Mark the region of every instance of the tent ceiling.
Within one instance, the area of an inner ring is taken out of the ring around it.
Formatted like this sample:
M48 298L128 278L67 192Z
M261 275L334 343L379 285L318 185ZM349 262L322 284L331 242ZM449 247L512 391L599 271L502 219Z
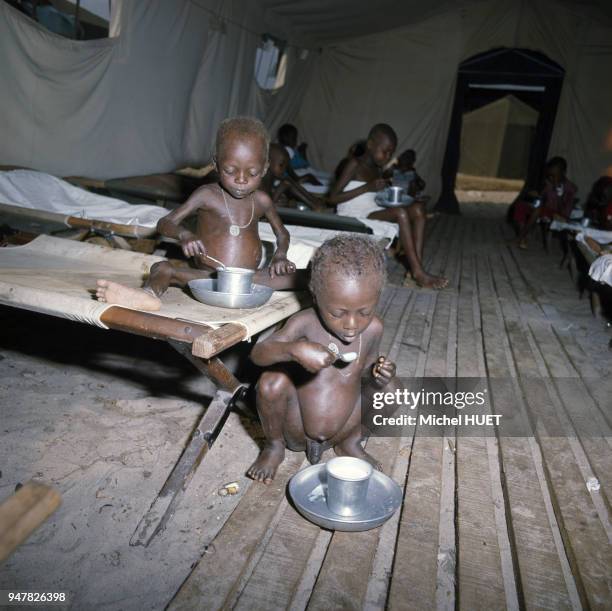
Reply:
M320 44L330 44L337 40L366 35L399 27L421 20L453 4L448 0L382 0L259 0L260 5L272 16L280 20L289 26L293 34L302 40Z
M473 4L486 4L486 0L425 0L257 0L269 17L277 23L283 23L290 31L293 37L301 42L321 45L332 44L336 41L375 33L400 27L420 21L448 8L454 9ZM612 0L558 0L567 6L575 8L577 15L591 14L594 19L601 18L612 21Z

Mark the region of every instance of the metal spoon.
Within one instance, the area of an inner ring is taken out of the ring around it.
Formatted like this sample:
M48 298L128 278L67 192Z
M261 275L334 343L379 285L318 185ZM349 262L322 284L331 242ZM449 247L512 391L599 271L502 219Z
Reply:
M201 257L209 259L214 262L218 264L221 268L225 270L227 266L221 261L207 254L203 253L199 253Z
M341 354L337 354L336 360L337 359L339 359L347 363L353 362L353 361L357 359L359 353L355 352L346 352L348 353Z

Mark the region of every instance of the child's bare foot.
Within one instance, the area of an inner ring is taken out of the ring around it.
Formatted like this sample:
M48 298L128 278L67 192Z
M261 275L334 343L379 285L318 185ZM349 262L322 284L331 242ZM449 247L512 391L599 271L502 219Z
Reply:
M349 444L343 443L334 446L334 451L337 456L350 456L364 460L370 463L373 467L379 471L383 472L382 464L364 450L359 442L354 442Z
M99 301L147 311L156 311L160 309L161 305L160 299L151 293L143 289L134 289L108 280L100 279L97 282L96 296Z
M439 290L447 287L448 283L449 282L447 278L443 277L434 276L423 271L420 275L414 275L414 279L418 286L425 288L429 288Z
M270 484L274 478L278 467L284 459L285 455L285 446L280 442L267 442L259 456L247 472L247 476L256 481L266 484Z

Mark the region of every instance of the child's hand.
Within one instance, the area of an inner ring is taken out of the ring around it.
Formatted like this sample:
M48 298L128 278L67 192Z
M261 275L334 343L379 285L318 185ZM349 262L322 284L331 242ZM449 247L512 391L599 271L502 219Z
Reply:
M186 257L192 257L206 254L206 249L202 241L193 234L188 235L188 236L181 240L181 247L183 252Z
M269 269L269 273L271 277L277 276L281 276L291 274L295 272L296 270L295 264L288 260L286 256L282 255L274 255L270 263Z
M385 357L380 355L372 369L372 376L379 386L384 386L396 375L396 365Z
M294 360L311 373L317 373L322 369L330 366L336 361L336 355L323 345L316 342L306 341L297 341L292 348L292 353Z
M378 178L367 183L367 192L376 192L380 191L384 189L389 185L389 180L382 178Z

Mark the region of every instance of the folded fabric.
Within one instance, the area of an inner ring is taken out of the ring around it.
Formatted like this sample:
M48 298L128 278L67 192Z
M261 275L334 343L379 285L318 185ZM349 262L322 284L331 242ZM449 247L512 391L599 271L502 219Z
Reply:
M331 173L316 169L311 166L307 166L300 169L295 169L295 173L299 176L303 176L307 174L311 174L321 182L325 185L329 186L331 182L333 176Z
M376 192L365 192L337 206L337 214L344 216L350 216L361 219L367 218L370 213L380 210L379 206L375 203ZM344 192L350 191L361 187L366 184L364 181L352 180L344 187Z
M607 284L612 286L612 255L607 254L599 257L593 262L589 270L589 276L594 280L598 282Z
M555 231L569 230L579 232L590 237L601 244L607 244L612 242L612 231L606 231L589 227L584 227L579 223L572 223L555 220L550 225L550 230Z
M159 220L168 213L163 207L151 205L133 205L121 200L92 193L46 173L29 170L14 170L0 173L0 201L11 205L66 215L118 224L154 228Z
M373 233L377 236L387 238L392 241L396 238L399 233L399 226L395 223L375 220L367 218L370 213L380 210L381 208L377 205L375 200L377 193L373 192L367 192L352 199L346 202L339 204L337 208L337 213L342 216L348 216L356 218L372 229ZM364 181L351 180L346 186L344 191L347 191L358 188L366 184Z

